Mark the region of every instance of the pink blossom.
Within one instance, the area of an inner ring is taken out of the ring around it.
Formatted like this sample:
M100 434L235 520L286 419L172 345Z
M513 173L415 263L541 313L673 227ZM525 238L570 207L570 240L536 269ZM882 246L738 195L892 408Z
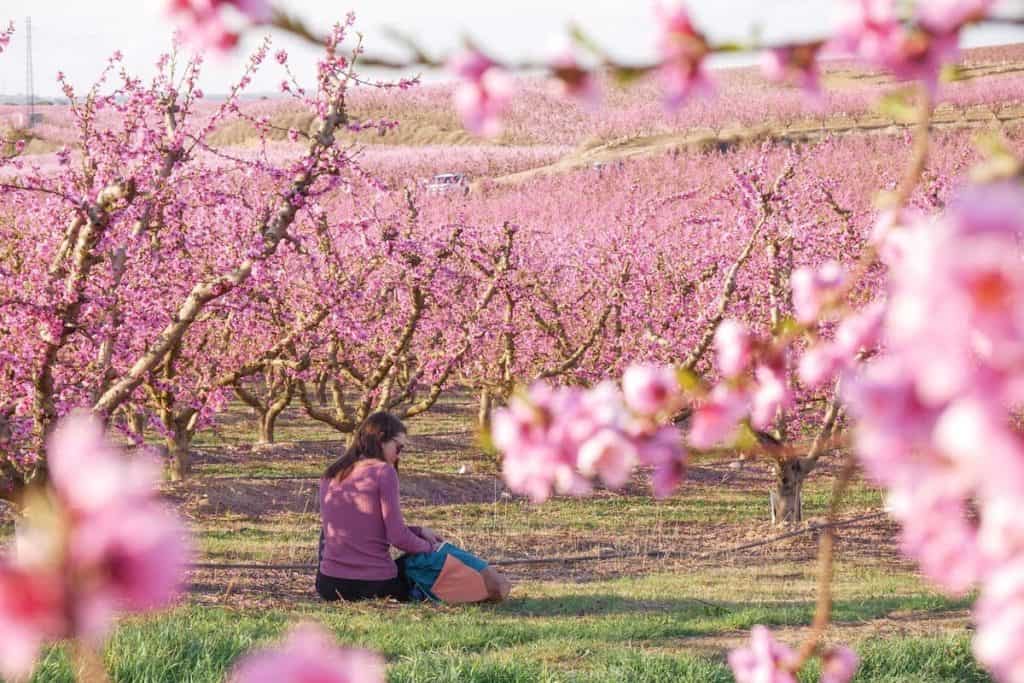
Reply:
M826 651L822 658L820 683L849 683L855 674L859 664L859 658L853 650L845 646L836 646Z
M831 260L826 262L816 269L805 267L798 268L791 276L792 295L794 311L797 319L801 324L810 325L818 319L823 306L827 305L843 285L845 278L844 270L838 262Z
M564 493L581 493L587 490L581 478L574 472L578 438L587 438L597 427L588 420L562 422L563 415L580 415L581 393L578 389L555 388L543 383L535 383L525 394L513 397L506 408L496 410L492 418L492 438L495 444L504 453L503 475L511 490L528 495L535 502L541 502L549 497L553 487ZM586 431L581 435L567 428L572 423L578 428L585 424Z
M847 0L844 6L846 11L840 22L840 27L833 45L840 50L852 53L871 63L890 69L898 76L905 78L920 78L933 88L937 85L938 71L943 61L955 59L957 51L957 37L955 32L935 32L926 25L912 22L906 25L897 12L897 0Z
M741 393L730 389L724 385L718 385L712 392L708 401L698 406L694 411L688 436L689 443L695 448L706 449L721 444L732 437L735 433L739 422L746 413L749 405L747 398Z
M551 495L552 490L569 495L583 495L589 492L591 488L588 482L575 471L576 453L571 446L568 448L558 441L546 440L541 442L521 444L517 449L505 452L502 464L503 478L512 491L526 495L535 503L543 502Z
M681 389L674 367L666 365L634 364L628 367L622 377L623 392L627 407L641 415L655 415L677 408L681 397Z
M59 572L39 567L20 567L0 558L0 672L5 678L20 679L31 673L35 659L43 643L63 637L68 629L65 608L64 581Z
M789 388L784 367L776 367L765 365L759 365L755 370L755 387L752 395L751 422L756 429L767 429L775 419L779 410L790 406L793 402L792 393Z
M877 345L886 309L884 301L876 301L858 312L849 315L840 322L832 341L820 343L810 348L804 353L799 362L798 371L801 381L809 387L816 387L843 370L855 367L861 353Z
M385 679L385 663L379 655L365 650L338 648L332 635L321 627L313 624L302 624L291 629L279 647L261 650L248 654L236 664L229 678L229 683L328 683L383 683Z
M1019 436L1015 434L1007 423L1004 409L989 397L975 396L963 396L947 405L937 419L932 435L932 442L950 466L956 468L958 478L967 486L974 488L982 487L993 471L1000 471L1002 477L1014 477L1014 484L1022 483L1020 470L1024 465L1024 450L1021 446ZM999 484L995 484L990 490L1000 491ZM984 448L979 453L979 444L984 444Z
M797 85L812 95L820 94L819 73L817 58L822 43L810 43L800 44L771 49L764 52L761 59L761 69L767 79L777 82L790 80L795 81Z
M594 108L599 104L601 96L600 88L595 77L587 68L580 64L575 50L571 44L557 46L548 62L548 68L554 77L553 90L557 96L567 97L579 100L588 107Z
M1024 557L1018 556L1015 560L1002 565L989 576L974 607L974 613L977 629L973 645L975 655L982 664L992 671L997 680L1014 683L1024 680L1024 650L1020 647L1024 639Z
M969 356L978 359L991 371L986 380L998 394L1000 378L1009 379L1004 373L1024 361L1024 273L1019 266L1019 240L1024 221L1024 201L1017 190L1004 184L975 189L956 200L940 220L919 220L901 230L901 258L888 265L892 268L890 301L885 324L885 340L888 345L914 351L903 356L923 398L933 403L948 400L981 379L976 362L964 362ZM929 344L920 344L920 339L929 339Z
M248 21L254 24L263 24L271 22L273 11L267 0L168 0L166 6L168 13L179 18L182 22L186 39L201 47L224 51L230 50L237 45L239 38L238 32L228 28L223 19L223 8L232 7Z
M692 92L710 92L710 85L703 66L703 60L712 51L703 34L696 30L685 7L681 4L667 7L659 3L656 7L656 12L661 31L658 48L661 61L659 71L666 93L666 106L672 109L678 108Z
M637 450L633 442L614 429L603 429L580 446L577 458L578 468L581 474L589 477L598 476L611 489L618 489L627 482L637 459Z
M53 486L72 510L85 513L96 512L118 501L134 501L151 496L161 475L160 465L147 454L141 453L129 458L124 457L106 440L101 423L88 413L74 413L61 421L51 436L48 445L48 462Z
M1024 516L1020 515L1019 502L1014 493L1004 492L997 495L986 496L981 508L981 521L978 530L978 545L981 552L994 563L1000 564L1016 557L1024 557ZM1019 477L1011 474L1010 478L1017 480L1014 485L1006 487L1015 491L1021 490Z
M453 56L447 65L462 81L453 94L454 106L460 115L466 128L475 133L487 137L495 137L501 134L503 127L501 117L507 108L514 92L514 84L511 78L484 54L474 50L466 50Z
M839 366L839 361L829 344L820 344L810 348L801 356L798 366L798 374L802 383L810 388L816 388L836 373Z
M988 563L980 551L977 539L977 528L968 520L966 504L958 495L956 482L945 482L929 476L927 468L918 468L918 486L907 485L892 489L887 498L887 508L902 524L900 540L902 552L917 561L923 574L953 595L962 595L984 576Z
M523 397L513 396L506 408L495 410L491 422L491 436L496 448L506 452L515 452L527 445L538 442L544 435L546 417ZM538 386L531 390L531 398L537 399Z
M683 436L675 426L662 426L646 437L638 440L637 445L639 462L654 467L651 481L654 497L661 499L667 497L673 493L683 480L686 470L686 452L683 446Z
M749 646L731 651L727 657L737 683L796 683L797 679L794 673L788 670L787 666L795 660L795 653L787 646L776 641L767 627L757 625L752 628Z
M79 627L86 636L101 636L115 611L141 612L165 607L178 595L190 554L185 531L177 516L155 502L111 506L99 513L80 520L72 536L69 557L73 569L87 584L89 590L81 591L81 603L77 606Z
M843 366L852 366L856 355L863 350L870 349L878 343L886 308L884 301L874 301L863 309L844 318L837 328L832 349L836 356L843 361Z
M743 324L733 319L726 319L721 322L715 331L714 340L714 345L719 368L725 377L736 377L747 369L750 363L752 355L752 340L749 332Z

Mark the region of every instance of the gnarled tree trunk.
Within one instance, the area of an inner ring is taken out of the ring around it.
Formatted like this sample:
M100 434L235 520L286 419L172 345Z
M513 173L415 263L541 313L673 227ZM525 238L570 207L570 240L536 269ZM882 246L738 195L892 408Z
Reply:
M776 476L775 486L771 493L772 517L773 522L777 524L793 523L802 521L802 488L807 476L811 470L803 458L791 458L775 463L774 467Z

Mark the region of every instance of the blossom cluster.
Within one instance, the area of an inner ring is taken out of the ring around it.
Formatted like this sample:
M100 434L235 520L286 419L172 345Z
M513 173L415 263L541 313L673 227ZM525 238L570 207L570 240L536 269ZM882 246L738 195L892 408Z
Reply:
M182 522L155 498L155 486L160 475L159 464L142 452L126 458L105 437L101 425L92 417L77 413L62 420L48 442L50 486L44 491L32 491L25 497L25 516L18 535L14 552L0 559L0 674L17 680L31 672L39 649L44 643L67 638L75 638L92 647L102 642L117 612L143 612L168 606L177 595L191 551Z
M322 627L308 623L293 627L279 646L255 651L248 654L235 665L228 679L228 683L341 683L385 683L385 667L382 658L377 654L364 650L340 649L334 644L334 639Z
M883 235L879 249L889 273L888 303L881 326L882 353L849 379L844 397L855 420L855 449L868 475L888 488L888 509L902 524L903 551L918 560L924 573L952 593L963 593L980 583L975 649L979 659L1002 681L1024 681L1024 654L1019 645L1024 634L1024 572L1024 525L1016 507L1024 492L1024 444L1013 417L1024 395L1024 270L1021 266L1024 231L1024 190L1013 184L999 183L967 189L943 214L932 217L905 212Z
M609 380L589 389L557 387L540 381L510 400L507 407L496 410L492 418L491 437L495 446L504 453L503 470L505 481L513 491L527 495L535 502L545 501L553 492L583 496L592 490L590 479L597 477L609 488L619 488L626 484L636 464L653 466L652 484L656 497L666 497L677 487L685 474L686 456L679 429L659 423L680 408L683 395L675 370L671 366L633 365L626 370L620 387Z
M793 405L794 397L788 382L787 356L784 351L777 350L766 340L759 339L749 331L745 325L733 319L726 319L719 324L715 332L714 343L718 363L723 379L695 409L688 437L689 444L697 448L706 449L729 441L735 436L739 421L749 413L752 425L758 429L769 429L781 410Z
M752 628L749 646L733 650L728 657L729 664L732 669L737 683L797 683L796 674L791 670L797 656L792 649L774 639L766 627L758 625ZM826 651L822 656L820 683L849 683L855 673L860 660L853 651L844 646L837 646Z
M265 24L272 19L272 8L268 0L167 0L166 11L181 22L185 38L200 47L223 51L232 49L237 45L240 35L238 30L230 27L225 20L225 9L230 7L246 21L252 24Z

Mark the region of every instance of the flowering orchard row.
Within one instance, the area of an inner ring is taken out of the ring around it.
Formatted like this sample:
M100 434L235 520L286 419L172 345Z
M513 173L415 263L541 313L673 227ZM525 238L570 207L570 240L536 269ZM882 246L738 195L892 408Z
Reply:
M827 84L832 70L834 87L826 87L819 98L810 102L799 90L780 88L765 83L755 67L723 70L718 76L719 89L715 98L695 100L673 112L666 112L659 101L657 84L644 83L623 87L610 82L603 87L605 102L601 109L565 99L538 79L524 79L503 117L504 130L499 139L503 144L524 145L570 146L623 137L701 129L714 131L735 127L785 126L793 123L820 122L838 116L858 118L876 113L878 86L871 78L845 80L846 64L825 67ZM979 48L967 51L962 67L971 78L940 84L937 98L945 107L961 111L981 104L994 112L1021 105L1022 75L1018 70L1024 55L1019 45L997 48ZM399 93L365 90L354 93L349 106L355 118L399 121L398 131L428 129L440 145L448 132L459 128L458 115L451 102L454 84L429 84ZM276 98L265 101L241 101L239 107L255 120L263 118L284 128L273 135L284 140L289 127L307 128L311 119L298 116L303 110ZM55 145L74 144L77 135L73 117L64 105L42 107L43 122L32 127L33 135ZM0 128L23 128L23 106L0 105ZM223 124L220 138L213 136L219 146L255 141L259 135L248 126L232 136ZM393 133L383 136L360 136L359 140L375 144L406 144L405 139ZM198 110L208 114L217 108L217 102L206 102ZM477 145L481 142L469 139L462 142Z
M588 384L639 359L686 363L697 372L714 377L707 337L726 313L767 331L793 315L787 275L800 266L857 259L875 213L869 197L875 188L895 185L899 175L884 160L908 153L903 138L837 138L804 148L766 145L720 154L686 154L532 180L515 189L492 188L466 196L424 193L413 178L397 190L370 171L378 156L341 146L322 162L319 183L299 199L282 193L296 169L310 163L297 149L271 145L244 154L192 143L178 156L167 153L168 132L187 140L215 128L217 121L180 115L171 132L165 129L166 94L128 82L123 91L139 101L95 98L78 106L83 143L47 168L21 157L8 160L2 229L5 352L4 396L9 478L24 481L34 470L49 423L77 406L94 405L140 434L147 422L161 432L181 475L188 471L188 442L235 395L259 412L262 440L272 440L275 418L292 402L331 427L348 432L368 411L382 406L413 415L428 409L442 389L456 382L503 401L518 384L545 377ZM959 134L937 139L935 160L913 202L926 210L940 206L973 157ZM820 390L797 387L797 405L772 428L800 437L821 417ZM266 222L284 209L290 222L272 253L266 250ZM124 122L92 116L99 107L126 110ZM149 355L155 340L167 341L164 355ZM80 240L94 220L94 241ZM864 293L876 286L877 277L864 281Z

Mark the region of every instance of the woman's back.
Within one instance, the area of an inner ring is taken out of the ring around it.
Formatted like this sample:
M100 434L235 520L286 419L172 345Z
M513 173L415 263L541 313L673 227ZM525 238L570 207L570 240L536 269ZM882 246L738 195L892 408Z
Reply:
M321 478L319 499L325 542L319 571L324 575L338 578L368 580L383 580L395 577L398 572L389 552L389 546L393 545L406 552L431 552L431 544L406 527L400 510L397 473L391 465L378 460L369 459L358 462L343 480Z

